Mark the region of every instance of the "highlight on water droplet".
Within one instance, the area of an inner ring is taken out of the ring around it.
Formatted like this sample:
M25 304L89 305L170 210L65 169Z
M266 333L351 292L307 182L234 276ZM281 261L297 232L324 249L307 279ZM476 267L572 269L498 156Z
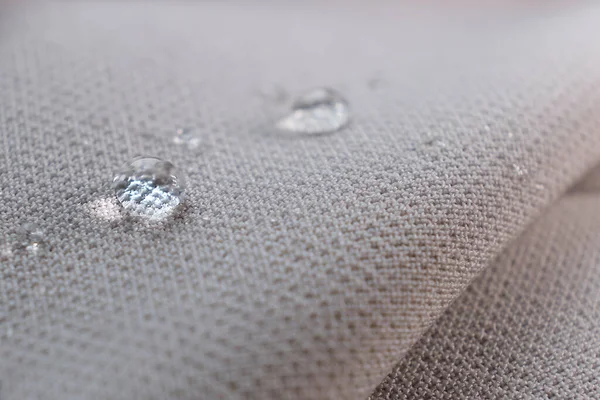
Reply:
M344 127L349 122L350 116L349 106L346 100L338 93L332 89L328 88L318 88L310 91L299 97L294 103L291 112L276 123L276 127L283 131L298 133L311 134L329 133L334 132Z
M181 128L177 129L173 138L173 142L178 145L182 145L187 147L190 149L195 149L199 147L201 143L200 137L196 133L196 129L189 127L185 128Z
M171 162L154 157L137 157L125 164L113 179L113 183L117 199L123 207L130 215L152 221L160 221L173 214L183 201L185 187L182 176Z
M523 177L527 175L528 173L527 169L524 167L518 164L513 164L512 167L515 175L519 177Z

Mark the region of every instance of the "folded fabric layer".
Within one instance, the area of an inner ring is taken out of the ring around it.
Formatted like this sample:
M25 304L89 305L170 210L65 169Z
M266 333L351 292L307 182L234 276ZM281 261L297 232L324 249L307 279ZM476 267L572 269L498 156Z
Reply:
M33 5L4 26L0 46L0 134L3 152L0 162L0 234L9 235L30 220L44 229L48 253L4 252L0 261L0 376L3 400L39 398L50 399L357 399L366 398L418 338L493 258L551 203L600 160L600 9L588 7L494 15L482 11L465 19L394 5L275 5L267 2L250 6L214 3ZM150 226L124 217L108 184L121 164L139 153L168 159L189 175L185 209L170 223ZM352 122L345 130L326 136L295 136L274 131L272 123L289 109L277 87L292 95L319 86L333 86L349 100ZM198 147L174 144L175 131L181 127L196 129Z
M409 352L406 357L384 381L372 396L372 400L413 399L470 399L474 398L497 399L519 398L528 399L556 398L596 399L600 397L600 325L599 321L600 299L600 218L597 211L600 204L600 192L576 191L559 201L503 253L501 257L476 280ZM600 175L598 170L581 185L588 188Z

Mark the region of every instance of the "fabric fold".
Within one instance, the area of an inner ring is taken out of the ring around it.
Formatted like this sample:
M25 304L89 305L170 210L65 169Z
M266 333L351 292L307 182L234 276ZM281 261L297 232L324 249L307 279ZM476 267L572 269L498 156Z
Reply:
M262 2L253 7L205 3L30 5L0 42L0 137L4 151L0 163L0 233L7 235L32 220L45 231L50 251L42 257L16 253L0 259L0 373L3 399L301 399L364 399L445 309L491 261L537 217L600 160L600 8L575 5L538 14L481 12L462 17L460 10L448 16L398 5L302 6ZM164 157L189 174L185 211L168 224L147 226L118 212L98 214L97 209L114 210L114 196L108 184L114 171L130 157L142 154ZM271 128L288 106L256 94L278 84L290 94L321 86L333 86L350 102L352 123L345 129L332 135L289 137ZM195 149L183 148L172 141L180 127L197 127L200 146Z
M488 268L466 290L408 353L405 358L382 383L370 398L380 400L424 398L447 399L480 398L562 398L595 399L600 396L598 339L600 331L598 322L600 273L598 258L600 223L597 211L600 204L599 180L600 169L596 168L576 189L558 201L530 227Z

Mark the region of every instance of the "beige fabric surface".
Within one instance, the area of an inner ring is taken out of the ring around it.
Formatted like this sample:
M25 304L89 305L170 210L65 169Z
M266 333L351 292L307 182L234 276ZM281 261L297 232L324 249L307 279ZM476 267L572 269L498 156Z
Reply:
M429 399L600 399L600 231L600 188L597 184L600 173L599 169L579 186L588 189L575 191L559 201L502 254L497 261L474 282L410 351L402 361L371 396L371 400Z
M535 11L436 13L389 3L318 4L115 3L36 5L3 20L0 42L0 234L8 236L29 220L46 230L49 252L44 256L5 252L0 262L0 375L2 399L365 399L429 326L489 262L600 159L600 8L575 4ZM136 153L155 155L172 161L188 173L189 188L184 211L167 225L147 226L121 215L108 184L115 169ZM350 127L331 136L285 137L269 128L286 107L257 94L278 84L293 94L315 86L330 85L345 94L353 110ZM175 130L183 125L197 127L202 144L197 150L185 149L171 142Z

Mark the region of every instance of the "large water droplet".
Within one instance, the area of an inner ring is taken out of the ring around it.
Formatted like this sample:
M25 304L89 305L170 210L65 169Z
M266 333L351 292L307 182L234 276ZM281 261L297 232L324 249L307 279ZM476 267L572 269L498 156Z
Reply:
M334 132L342 128L349 122L350 116L349 107L347 101L338 93L332 89L324 88L320 88L309 91L295 101L291 113L279 120L276 125L280 130L298 133L314 134Z
M134 216L156 221L161 220L171 215L183 201L184 185L183 180L172 163L158 158L150 157L136 157L130 162L125 164L115 176L113 182L117 198L127 212Z
M181 128L176 130L176 133L173 139L174 143L176 144L185 146L192 150L198 148L201 143L201 139L196 133L195 129L191 128Z

